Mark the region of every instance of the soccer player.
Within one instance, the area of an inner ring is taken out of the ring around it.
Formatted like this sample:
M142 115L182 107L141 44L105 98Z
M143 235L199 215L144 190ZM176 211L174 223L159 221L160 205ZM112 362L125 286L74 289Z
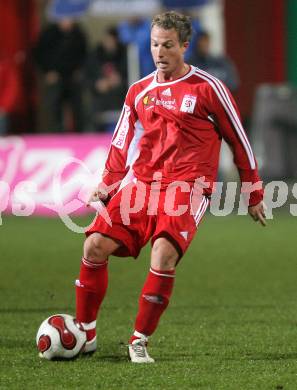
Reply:
M263 190L255 185L259 180L256 161L240 121L238 111L230 92L219 80L207 73L184 62L184 54L189 44L191 33L191 23L189 18L175 12L167 12L153 18L151 32L151 50L156 67L156 71L132 85L127 94L122 112L115 130L105 167L102 181L91 195L89 202L102 201L107 205L106 210L111 222L102 214L97 216L92 227L87 232L79 278L76 282L77 310L76 315L87 333L86 353L96 350L96 318L107 288L108 280L108 259L109 255L137 257L142 247L151 239L151 266L139 298L139 309L136 317L134 331L129 341L128 351L131 361L137 363L150 363L155 361L147 353L147 341L157 327L160 317L167 307L173 290L176 266L190 244L208 205L213 183L216 179L221 141L223 137L232 148L235 162L242 182L249 182L252 186L249 199L249 213L255 221L265 225L265 215L262 201ZM199 197L195 184L201 180L202 184ZM185 212L180 214L181 207Z

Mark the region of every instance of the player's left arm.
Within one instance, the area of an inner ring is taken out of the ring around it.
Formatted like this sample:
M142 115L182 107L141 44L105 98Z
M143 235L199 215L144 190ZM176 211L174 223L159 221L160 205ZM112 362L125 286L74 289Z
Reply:
M239 111L231 93L223 83L216 79L211 86L209 83L206 93L206 104L209 115L213 116L217 125L219 132L232 149L235 163L239 172L242 185L242 192L247 194L248 199L249 213L254 220L260 222L264 227L265 223L265 206L263 202L263 189L262 182L259 176L257 164L255 157L248 139L241 122Z

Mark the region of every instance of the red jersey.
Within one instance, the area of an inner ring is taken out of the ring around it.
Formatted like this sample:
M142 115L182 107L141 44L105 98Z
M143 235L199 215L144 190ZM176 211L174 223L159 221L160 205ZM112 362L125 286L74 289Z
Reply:
M254 183L259 181L256 162L250 145L241 123L237 107L229 91L221 81L207 73L191 65L189 72L179 79L167 82L158 82L156 71L135 83L130 87L125 100L124 106L115 130L105 167L103 182L109 185L123 179L130 168L135 177L140 180L149 183L153 181L153 175L158 172L162 178L162 184L166 186L170 183L176 181L194 182L198 177L205 177L205 181L211 184L216 180L218 168L220 150L222 138L231 146L234 156L234 161L238 169L242 182L250 182ZM262 190L253 191L250 198L250 204L258 204L262 199Z

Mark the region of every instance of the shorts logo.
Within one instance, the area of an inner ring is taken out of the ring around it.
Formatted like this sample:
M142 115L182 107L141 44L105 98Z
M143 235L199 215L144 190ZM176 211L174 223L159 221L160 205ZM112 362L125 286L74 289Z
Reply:
M112 142L112 146L113 145L119 149L123 149L125 142L129 129L129 119L131 111L129 106L125 105L124 108L124 114L117 130L116 136Z
M185 95L184 95L182 103L180 109L181 112L192 113L193 113L195 108L197 97L192 95L187 95L189 94Z
M180 234L186 241L188 238L188 231L181 231Z

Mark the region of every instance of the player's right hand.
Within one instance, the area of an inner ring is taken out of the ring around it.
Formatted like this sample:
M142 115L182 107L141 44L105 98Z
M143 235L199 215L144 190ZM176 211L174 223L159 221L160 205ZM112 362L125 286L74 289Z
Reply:
M107 200L108 196L108 193L106 189L106 185L104 183L100 183L91 193L89 197L87 203L86 201L86 206L89 207L92 201L93 202L103 201Z

